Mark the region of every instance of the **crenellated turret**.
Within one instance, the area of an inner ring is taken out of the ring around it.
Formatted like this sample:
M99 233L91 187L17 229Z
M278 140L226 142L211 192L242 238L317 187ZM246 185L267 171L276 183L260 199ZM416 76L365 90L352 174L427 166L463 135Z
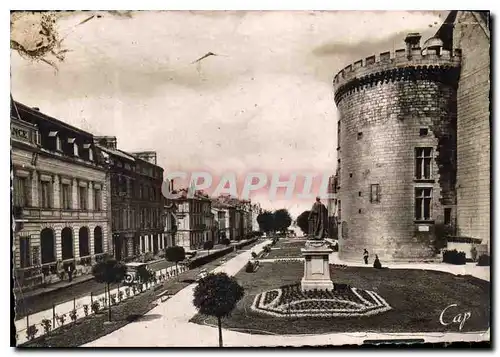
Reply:
M432 38L426 41L423 48L420 47L420 35L412 33L405 38L406 48L398 49L393 52L387 51L361 59L347 66L336 74L333 81L336 104L340 101L343 95L353 90L359 89L367 85L372 85L386 81L421 79L456 81L458 77L461 60L461 49L456 49L452 52L443 49L442 41L436 38Z

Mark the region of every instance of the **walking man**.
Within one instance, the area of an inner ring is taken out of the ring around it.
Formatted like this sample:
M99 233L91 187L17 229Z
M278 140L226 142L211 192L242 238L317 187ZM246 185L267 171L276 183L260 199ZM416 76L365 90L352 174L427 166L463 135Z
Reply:
M365 248L363 254L364 263L367 265L368 263L369 254L367 250Z

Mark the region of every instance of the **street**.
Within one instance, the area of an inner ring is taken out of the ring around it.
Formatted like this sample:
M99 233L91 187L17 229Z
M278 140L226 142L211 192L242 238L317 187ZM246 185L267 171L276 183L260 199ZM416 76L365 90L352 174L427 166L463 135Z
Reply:
M70 300L74 298L79 298L88 295L91 291L95 296L104 292L104 284L96 282L96 281L92 279L87 281L83 282L57 290L24 298L16 295L16 319L22 318L28 314L32 314L49 309L53 306ZM163 260L158 262L151 264L151 268L156 271L162 269L175 265L174 263ZM113 289L117 287L117 283L110 286Z

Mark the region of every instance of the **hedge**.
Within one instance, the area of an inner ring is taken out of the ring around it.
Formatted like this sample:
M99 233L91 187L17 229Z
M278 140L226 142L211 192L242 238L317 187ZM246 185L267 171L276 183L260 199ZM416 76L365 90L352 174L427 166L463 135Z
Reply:
M465 265L466 263L466 256L464 252L459 252L456 250L448 250L443 252L443 262L456 265Z

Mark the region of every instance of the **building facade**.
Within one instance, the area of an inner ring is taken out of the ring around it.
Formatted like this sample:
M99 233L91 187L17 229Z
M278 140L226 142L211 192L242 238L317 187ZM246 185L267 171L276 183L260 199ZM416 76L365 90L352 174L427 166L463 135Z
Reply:
M457 236L468 238L479 241L490 251L491 223L491 209L490 205L491 195L491 116L490 109L491 103L490 93L491 89L490 78L490 25L488 12L456 11L451 11L445 22L435 36L443 40L443 47L450 52L457 48L462 51L462 58L457 93L457 177L456 181L457 199L457 210L456 214Z
M155 152L135 153L128 153L118 149L116 137L95 137L96 144L106 158L109 168L111 193L110 191L111 203L112 251L116 259L128 261L147 253L155 255L167 246L164 231L164 201L161 191L161 187L163 179L163 169L156 165L156 156Z
M215 199L212 199L211 208L214 218L217 229L214 233L213 240L215 244L219 244L222 240L230 237L229 214L229 205L219 201L216 197Z
M177 225L178 225L176 213L177 211L177 206L175 202L165 197L164 200L164 215L165 223L164 232L164 236L166 240L166 247L176 246L176 241ZM168 186L169 184L169 192L173 191L173 181L169 181Z
M201 192L196 192L193 198L188 198L188 189L182 189L172 192L179 197L170 200L175 203L176 207L177 229L175 239L175 245L184 247L187 251L202 249L204 243L210 239L211 227L207 224L211 214L211 201L209 197Z
M421 47L419 34L410 34L405 38L406 47L393 52L386 52L360 60L346 67L336 75L333 82L336 104L339 112L338 133L337 209L339 222L339 254L341 259L359 259L364 249L386 261L428 259L435 255L435 232L440 226L452 224L456 213L456 159L457 85L460 72L461 52L458 48L451 51L443 48L443 42L437 38L431 38Z
M65 264L75 264L77 273L90 266L97 256L107 253L110 246L110 222L108 193L110 182L106 167L98 148L94 146L92 134L83 131L42 113L36 108L32 108L11 100L11 127L12 207L14 222L14 264L16 288L55 282L59 280Z
M256 203L252 205L252 231L259 232L260 230L260 228L257 219L258 216L262 211L261 207L259 203Z

